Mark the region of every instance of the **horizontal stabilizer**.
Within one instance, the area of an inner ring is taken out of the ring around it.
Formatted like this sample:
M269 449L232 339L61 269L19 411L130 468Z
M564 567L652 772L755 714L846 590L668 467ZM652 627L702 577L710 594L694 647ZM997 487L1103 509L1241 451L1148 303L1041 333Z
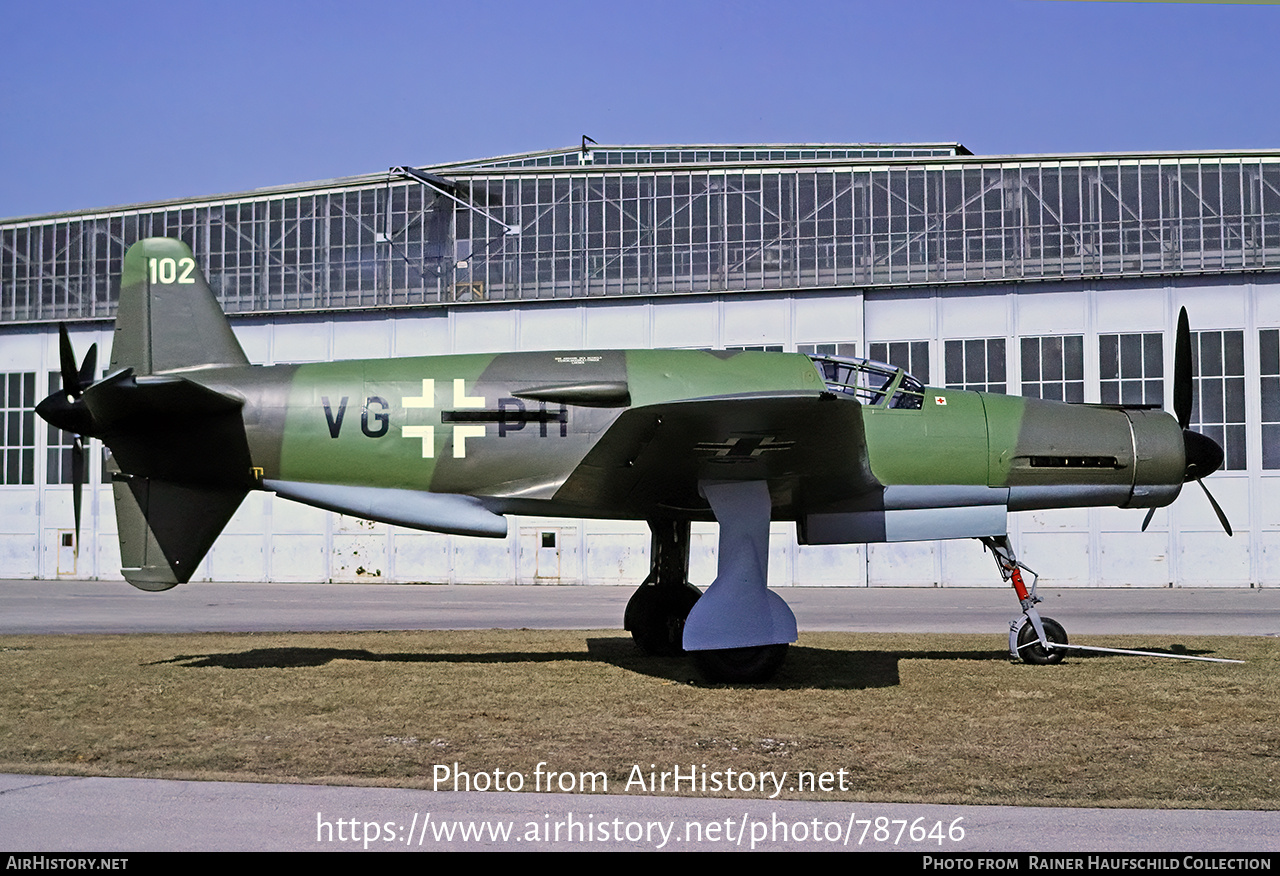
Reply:
M93 385L84 394L83 403L92 416L93 432L108 444L119 467L131 475L210 488L250 488L252 484L250 456L241 415L243 401L217 392L180 376L136 376L128 368Z
M243 405L242 400L218 392L179 376L153 376L135 377L131 370L124 370L111 375L91 387L84 393L85 403L92 415L95 430L108 433L131 420L142 419L149 421L162 417L213 415L230 413L238 415Z

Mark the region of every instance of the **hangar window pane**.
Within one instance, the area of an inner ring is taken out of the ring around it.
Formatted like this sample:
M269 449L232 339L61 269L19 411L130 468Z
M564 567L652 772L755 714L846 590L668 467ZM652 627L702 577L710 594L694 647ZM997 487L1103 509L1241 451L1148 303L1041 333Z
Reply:
M1083 335L1068 336L1028 337L1021 339L1022 391L1023 396L1075 403L1084 402Z
M1263 469L1280 469L1280 329L1267 329L1260 332L1260 350L1262 442Z
M946 388L989 392L1003 394L1007 391L1005 338L947 340L944 346Z
M929 341L895 341L871 343L869 353L871 359L893 365L904 370L927 385L930 379Z
M1163 336L1159 333L1138 334L1104 334L1099 337L1101 402L1105 404L1145 404L1161 406L1164 402L1163 361Z
M1242 470L1246 469L1243 331L1206 331L1192 333L1193 372L1196 376L1195 396L1190 425L1193 430L1201 432L1219 443L1225 450L1224 470Z
M811 356L833 356L847 358L856 358L856 343L830 342L828 343L807 343L797 344L796 352Z
M0 473L0 484L11 485L34 485L35 427L34 415L35 395L35 372L20 373L10 373L3 375L3 407L0 411L4 426L3 442L0 446L0 460L3 464Z

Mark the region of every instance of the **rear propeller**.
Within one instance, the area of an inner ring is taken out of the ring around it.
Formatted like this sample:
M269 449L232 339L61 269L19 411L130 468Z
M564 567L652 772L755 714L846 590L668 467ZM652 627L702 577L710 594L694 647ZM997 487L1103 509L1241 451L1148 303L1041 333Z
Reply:
M1175 342L1173 401L1174 414L1183 433L1185 460L1184 483L1195 480L1204 492L1225 532L1232 537L1233 531L1225 514L1202 480L1220 468L1224 460L1224 450L1210 437L1188 429L1194 400L1194 381L1192 363L1192 349L1189 322L1186 310L1184 306L1180 311ZM1154 507L1149 510L1142 525L1142 531L1146 530L1155 512Z
M60 368L62 387L38 404L35 411L44 420L57 428L74 434L71 459L72 467L72 485L75 526L75 551L78 556L82 500L82 489L85 478L86 456L84 436L93 432L93 415L81 398L92 383L97 363L97 344L91 345L81 365L77 369L74 352L65 323L59 323Z

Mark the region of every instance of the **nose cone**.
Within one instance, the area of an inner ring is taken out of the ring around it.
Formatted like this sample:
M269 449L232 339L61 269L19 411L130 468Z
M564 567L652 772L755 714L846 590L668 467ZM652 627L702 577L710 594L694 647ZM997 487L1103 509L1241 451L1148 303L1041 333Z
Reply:
M1184 428L1183 433L1186 467L1184 475L1184 482L1201 479L1219 469L1224 461L1224 451L1214 440L1200 433Z
M63 392L55 392L39 403L34 410L40 417L53 426L68 432L82 435L91 433L93 422L92 415L82 400L71 401Z

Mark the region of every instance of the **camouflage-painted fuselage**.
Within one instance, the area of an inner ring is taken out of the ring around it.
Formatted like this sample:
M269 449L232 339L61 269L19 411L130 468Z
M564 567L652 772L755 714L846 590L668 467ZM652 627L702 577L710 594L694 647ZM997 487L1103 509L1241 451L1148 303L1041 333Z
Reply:
M811 359L790 353L639 350L461 355L211 370L187 375L212 389L245 399L243 416L252 466L259 481L343 485L474 496L493 512L649 519L666 515L711 518L696 485L707 480L767 480L777 519L796 519L807 542L944 537L990 527L1006 510L1095 505L1145 507L1170 503L1181 488L1184 465L1182 434L1173 418L1161 412L1066 404L991 394L925 387L917 408L864 403L829 389ZM865 525L889 511L912 523L880 534ZM983 508L983 523L964 510ZM916 512L951 508L941 517Z

